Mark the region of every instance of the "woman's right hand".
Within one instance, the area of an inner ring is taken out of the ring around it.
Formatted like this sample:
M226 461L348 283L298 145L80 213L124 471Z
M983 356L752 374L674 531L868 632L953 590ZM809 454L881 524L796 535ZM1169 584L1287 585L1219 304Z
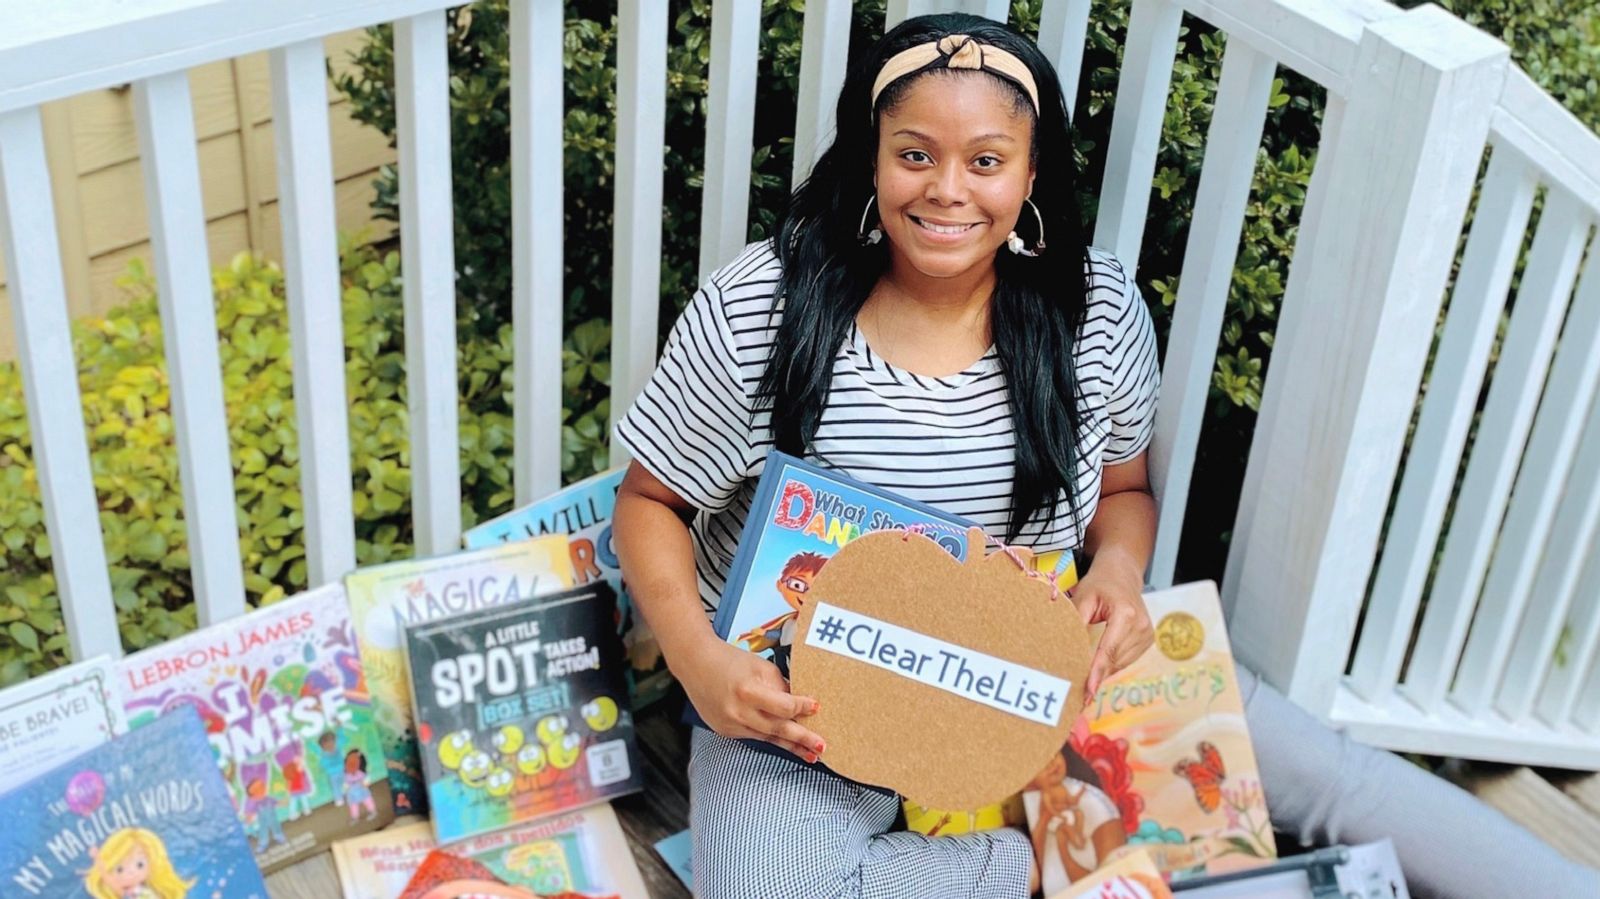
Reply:
M695 709L712 730L728 738L766 740L809 762L815 762L825 747L821 738L796 720L816 713L819 704L813 698L793 695L778 668L761 656L731 645L709 633L673 669Z

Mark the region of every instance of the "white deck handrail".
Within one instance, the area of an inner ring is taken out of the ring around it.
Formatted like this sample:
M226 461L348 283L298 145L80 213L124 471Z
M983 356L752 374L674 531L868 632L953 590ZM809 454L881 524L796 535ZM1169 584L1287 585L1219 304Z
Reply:
M1600 140L1510 63L1506 47L1434 6L1403 11L1379 0L1134 0L1095 240L1137 268L1180 24L1188 14L1229 37L1171 325L1151 468L1162 511L1151 583L1171 583L1215 355L1273 80L1282 65L1326 90L1325 112L1223 586L1238 654L1312 711L1384 746L1527 761L1600 767L1600 603L1581 601L1600 592L1600 491L1583 479L1600 461L1600 262L1579 267L1600 207ZM271 51L290 314L311 581L334 579L354 564L348 440L343 377L321 39L350 28L393 21L416 551L448 552L460 535L446 6L441 0L83 0L70 4L0 3L0 214L32 431L56 573L74 656L120 651L83 434L38 108L42 103L127 82L135 85L200 618L208 622L240 612L243 595L205 259L185 72L238 54ZM510 0L516 498L527 502L559 481L562 322L560 2ZM654 365L658 328L667 21L664 3L623 0L619 10L612 412L622 411ZM714 5L701 278L744 244L759 21L752 4ZM816 0L806 6L793 175L804 178L828 137L851 28L850 0ZM1381 557L1377 546L1476 175L1486 151L1490 162ZM1091 4L1083 0L1045 0L1039 40L1076 98ZM1487 366L1526 226L1539 195L1545 198L1528 270L1491 380ZM950 8L1004 19L1005 0L889 0L887 20ZM1477 395L1488 381L1484 424L1465 459ZM1369 572L1375 571L1367 627L1355 633ZM1562 631L1570 635L1565 666L1551 661ZM1446 570L1426 589L1440 544ZM1462 495L1451 500L1457 466L1466 468ZM1415 640L1426 661L1405 664Z

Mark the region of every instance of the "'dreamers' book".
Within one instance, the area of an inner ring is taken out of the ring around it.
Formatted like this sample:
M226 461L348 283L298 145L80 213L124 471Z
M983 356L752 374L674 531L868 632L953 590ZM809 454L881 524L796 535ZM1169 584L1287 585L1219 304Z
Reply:
M1101 684L1060 756L1023 795L1037 854L1042 860L1043 889L1048 896L1103 863L1137 849L1148 850L1156 865L1175 880L1257 866L1277 856L1215 584L1198 582L1144 595L1155 630L1155 643L1136 662Z
M484 864L499 879L543 895L571 892L592 896L616 895L624 899L648 899L648 893L611 804L601 803L531 823L519 824L449 845L449 852ZM401 893L424 858L437 847L429 822L419 821L333 844L333 855L344 899L393 899Z
M469 550L549 534L566 534L568 540L576 587L602 579L617 593L616 625L627 655L634 708L642 708L664 695L673 683L653 633L633 606L625 590L612 538L612 518L617 494L626 469L619 467L579 481L545 498L474 527L463 534L463 543Z
M127 730L121 704L114 687L115 675L109 657L99 657L53 671L0 691L0 793L77 755L102 744Z
M393 792L396 813L422 813L426 808L426 795L413 732L408 681L402 644L405 626L569 588L573 577L566 537L554 535L450 555L390 563L358 570L346 576L345 584Z
M180 707L194 707L205 723L212 749L263 871L273 871L325 849L332 840L379 828L394 818L388 777L343 585L335 582L138 653L117 663L119 682L131 726L139 728Z
M6 821L0 829L0 896L54 899L160 899L189 896L210 899L267 899L268 894L218 770L200 718L192 708L184 707L46 772L0 798Z
M443 844L641 789L642 775L627 698L621 646L612 624L615 595L604 581L570 591L411 626L405 632L421 758L436 837Z

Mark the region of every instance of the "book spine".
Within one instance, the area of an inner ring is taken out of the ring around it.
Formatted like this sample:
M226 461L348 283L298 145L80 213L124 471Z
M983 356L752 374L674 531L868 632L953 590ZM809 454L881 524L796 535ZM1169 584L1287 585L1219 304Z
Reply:
M786 479L788 469L800 461L785 454L774 451L769 457L738 542L738 548L723 591L723 601L719 603L713 622L714 631L724 642L728 639L732 621L738 605L737 598L741 595L749 576L761 531L771 519L773 503L777 500L781 483Z

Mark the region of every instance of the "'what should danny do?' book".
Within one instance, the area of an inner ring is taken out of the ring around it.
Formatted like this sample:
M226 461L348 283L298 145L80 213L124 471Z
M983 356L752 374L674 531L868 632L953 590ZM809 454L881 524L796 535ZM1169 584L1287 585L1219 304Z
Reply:
M212 899L266 899L268 894L215 763L204 728L195 710L186 706L37 777L0 798L6 821L0 828L0 896L54 899L191 896Z
M180 707L193 707L200 714L226 784L249 834L261 869L269 872L325 849L331 841L379 828L393 819L390 786L343 586L333 583L122 659L117 668L129 723L136 729Z
M799 609L805 603L811 583L825 562L849 541L869 532L910 527L933 539L960 561L966 557L968 520L775 451L768 455L714 622L715 631L728 642L776 661L784 671Z
M622 648L612 625L615 597L608 584L598 583L559 594L408 627L405 633L420 746L432 819L439 842L446 843L635 791L643 785L623 671Z
M639 709L662 697L671 688L672 680L655 637L626 594L613 541L612 519L618 493L626 468L618 467L575 483L544 498L476 526L463 534L463 544L470 550L548 534L566 534L577 587L603 578L617 593L616 625L625 649L634 706Z
M402 561L361 569L346 576L345 584L394 796L394 809L399 814L422 813L426 808L426 795L417 750L402 641L406 626L564 590L572 585L573 576L566 537L555 535L432 558Z

